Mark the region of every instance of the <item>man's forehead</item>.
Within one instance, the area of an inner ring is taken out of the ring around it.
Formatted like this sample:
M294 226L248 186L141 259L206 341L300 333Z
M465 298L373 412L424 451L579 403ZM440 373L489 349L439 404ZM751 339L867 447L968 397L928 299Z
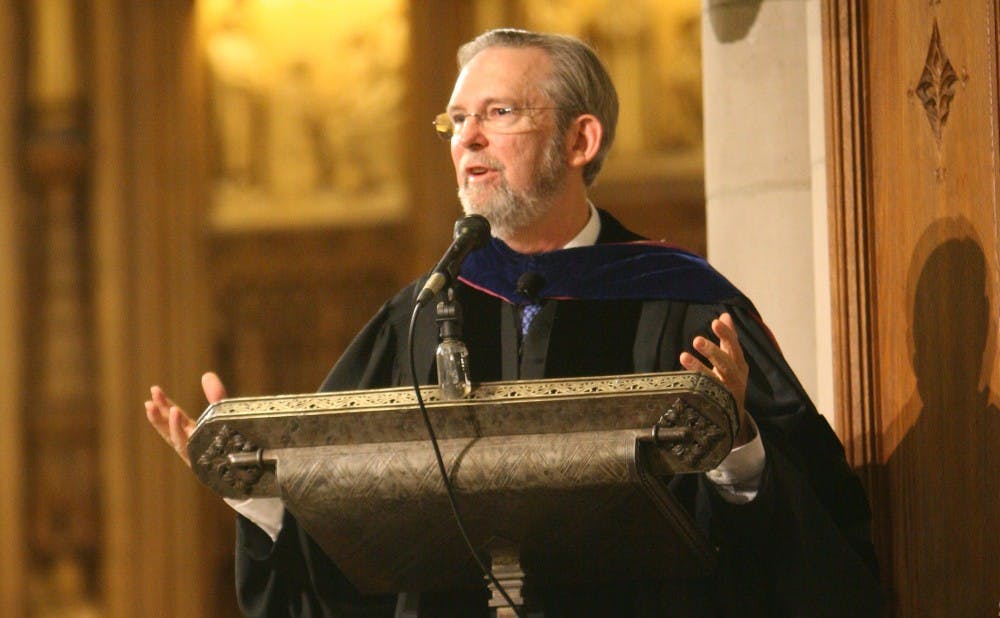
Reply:
M543 85L549 74L551 61L546 51L537 48L488 47L472 57L459 74L448 107L469 107L495 101L504 101L516 103L533 102L543 96Z

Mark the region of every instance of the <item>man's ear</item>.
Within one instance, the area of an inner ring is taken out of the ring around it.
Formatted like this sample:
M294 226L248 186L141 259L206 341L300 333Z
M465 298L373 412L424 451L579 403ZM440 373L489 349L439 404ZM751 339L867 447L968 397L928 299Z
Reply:
M584 114L577 117L570 126L567 141L568 156L567 161L570 167L577 167L581 168L594 159L600 147L603 135L603 128L597 117L591 114Z

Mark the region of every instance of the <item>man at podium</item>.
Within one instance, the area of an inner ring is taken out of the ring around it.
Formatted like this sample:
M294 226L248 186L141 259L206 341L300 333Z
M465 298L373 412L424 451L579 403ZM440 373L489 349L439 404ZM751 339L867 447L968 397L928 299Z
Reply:
M869 533L870 513L864 491L849 467L835 435L807 397L748 300L700 258L644 240L590 202L587 194L614 139L618 108L615 88L595 52L574 37L497 29L481 35L458 50L460 72L445 111L435 119L435 130L449 143L463 210L487 218L494 237L465 260L453 292L469 318L464 328L475 382L689 370L711 373L731 391L739 409L740 429L728 458L708 473L675 478L670 487L718 552L714 573L678 582L645 572L632 581L535 591L534 606L546 616L694 616L874 615L879 607L877 568ZM393 616L403 604L395 595L362 596L276 497L237 502L237 588L241 607L249 615ZM390 299L355 339L324 381L323 390L369 389L411 384L407 355L407 326L421 280ZM155 386L145 408L149 421L185 460L194 421ZM420 596L419 616L487 616L486 586L481 590L429 593ZM201 380L210 403L226 397L223 385L213 373ZM437 341L416 341L416 357L432 360ZM433 384L438 375L429 361L419 381Z

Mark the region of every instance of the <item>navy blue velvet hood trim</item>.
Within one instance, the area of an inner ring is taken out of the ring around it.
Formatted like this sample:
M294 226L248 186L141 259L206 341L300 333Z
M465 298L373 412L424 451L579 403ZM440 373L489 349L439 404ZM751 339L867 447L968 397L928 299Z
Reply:
M716 303L741 295L738 289L699 256L661 243L645 241L600 244L529 255L516 252L499 239L493 237L487 246L470 254L462 266L459 278L466 284L517 305L533 301L518 291L518 281L526 272L534 273L540 285L535 291L537 298L596 300L633 299L642 300L674 300L702 303Z

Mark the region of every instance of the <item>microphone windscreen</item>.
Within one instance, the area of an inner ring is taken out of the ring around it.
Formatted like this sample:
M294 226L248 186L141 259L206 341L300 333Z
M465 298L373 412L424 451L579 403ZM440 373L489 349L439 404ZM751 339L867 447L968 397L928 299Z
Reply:
M522 274L518 279L516 283L517 292L533 301L537 300L538 295L546 283L544 278L537 273L528 271Z
M484 247L490 239L490 225L487 219L481 215L476 214L472 214L457 220L454 226L453 237L457 239L459 236L466 235L472 240L472 248L476 249Z

